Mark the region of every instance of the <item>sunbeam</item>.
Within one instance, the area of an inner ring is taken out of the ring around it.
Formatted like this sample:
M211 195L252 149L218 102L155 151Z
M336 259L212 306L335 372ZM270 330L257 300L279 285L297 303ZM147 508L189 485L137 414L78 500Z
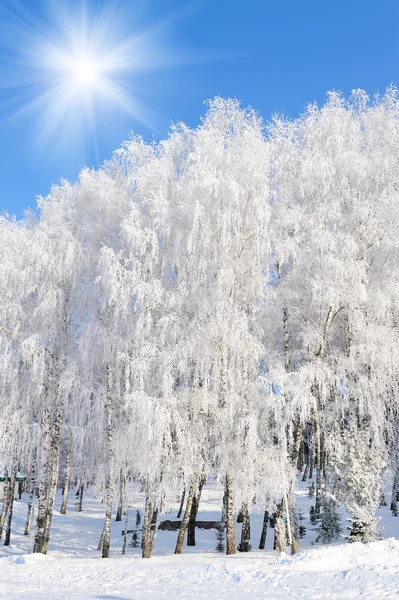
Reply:
M7 19L8 36L0 44L7 52L11 69L3 74L0 90L0 100L3 104L2 119L18 118L22 115L32 115L36 126L35 137L36 143L45 144L56 137L59 143L66 139L87 143L96 134L92 124L102 111L122 111L146 126L154 126L154 113L142 99L135 85L139 74L178 65L180 55L187 63L187 53L179 53L173 49L170 39L171 19L143 26L138 15L132 14L130 6L128 23L125 13L120 10L120 3L111 2L92 15L84 4L80 6L57 2L57 11L47 2L40 16L19 5L11 10L0 6L0 19ZM11 88L18 102L9 102L9 95L6 91Z

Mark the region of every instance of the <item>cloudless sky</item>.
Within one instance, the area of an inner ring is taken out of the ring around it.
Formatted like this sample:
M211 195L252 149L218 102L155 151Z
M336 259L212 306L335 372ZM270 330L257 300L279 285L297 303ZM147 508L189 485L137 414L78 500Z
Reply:
M0 0L0 209L21 217L25 207L36 207L36 195L47 195L51 185L64 177L74 182L83 166L99 168L133 131L148 140L164 138L172 122L181 121L196 127L205 111L204 100L218 95L235 97L257 109L267 121L275 111L293 118L302 112L308 102L324 103L327 90L342 90L347 96L352 89L361 88L372 94L384 91L389 84L399 84L399 0L96 0ZM102 38L95 47L107 53L111 62L117 51L119 68L105 75L124 92L114 97L100 89L92 89L89 104L86 89L76 88L67 106L62 103L70 88L70 79L58 89L51 78L58 67L49 61L54 49L60 47L68 55L68 46L79 47L84 12L85 39Z

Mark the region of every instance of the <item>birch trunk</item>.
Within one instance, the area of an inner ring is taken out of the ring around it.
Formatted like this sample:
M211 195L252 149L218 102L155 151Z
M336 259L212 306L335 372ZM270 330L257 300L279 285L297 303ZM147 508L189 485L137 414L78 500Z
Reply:
M179 509L177 516L177 519L181 518L182 511L183 511L185 496L186 491L184 488L183 492Z
M275 530L274 549L280 553L285 552L286 546L286 538L285 527L284 522L282 516L277 516L275 526Z
M269 517L269 513L266 509L264 515L262 529L260 541L259 545L259 549L262 550L266 547L265 546L267 531Z
M102 550L102 558L109 558L110 544L110 535L112 512L112 508L115 482L114 469L113 431L113 410L112 387L112 373L111 366L108 364L107 371L107 384L106 407L107 426L106 431L107 435L108 455L108 473L106 483L106 509Z
M313 479L313 473L315 460L314 455L314 451L313 448L310 452L310 458L309 475L308 479L311 480Z
M395 513L397 513L397 504L399 489L399 461L396 467L394 479L393 484L391 501L390 510L394 512Z
M125 517L125 531L123 541L122 554L124 555L126 551L127 540L128 520L128 501L126 485L124 490L123 507L123 511L122 511Z
M185 534L191 517L192 508L195 496L196 488L197 487L193 482L189 489L185 513L183 518L176 543L175 554L181 554L183 549L184 539Z
M11 530L13 512L13 508L15 493L15 489L17 470L17 466L16 462L12 469L10 485L8 493L9 493L9 504L7 524L5 536L4 546L10 546Z
M161 507L158 509L156 509L155 514L155 523L154 520L154 514L153 516L152 523L155 525L153 534L152 534L150 546L151 552L152 553L155 542L157 536L159 525L160 515L161 511Z
M25 526L24 535L31 535L31 524L32 510L36 485L36 452L34 458L32 465L31 478L31 486L28 504L27 511L27 516Z
M142 558L151 558L151 530L152 508L152 504L148 492L147 493L145 503L143 523L142 540Z
M79 492L78 495L79 499L78 504L78 512L82 512L83 508L83 502L84 488L84 484L82 483L79 488Z
M119 499L116 517L115 522L116 520L118 522L122 520L123 506L125 493L125 474L124 469L121 469L120 474L120 482Z
M316 518L320 518L321 502L321 492L322 494L321 485L321 473L322 467L321 444L321 438L320 425L318 416L318 412L316 412L315 419L316 445L317 460L316 467L316 479L315 502L315 512Z
M199 508L199 505L203 486L205 482L204 478L202 476L199 483L198 492L196 496L195 494L193 501L188 525L187 536L187 546L196 546L195 537L195 525Z
M9 504L9 492L8 469L7 464L4 471L5 477L4 496L3 499L2 510L0 518L0 541L1 539L8 512Z
M286 548L286 535L284 523L283 518L283 499L277 507L274 529L274 540L273 549L279 552L284 552Z
M242 522L241 541L238 550L241 552L250 552L250 517L248 507L245 503L242 508L242 515L243 519Z
M299 419L295 426L294 435L293 445L291 453L291 462L293 466L297 466L299 458L302 438L302 427Z
M33 553L43 553L43 549L45 540L45 533L49 491L49 478L51 458L51 435L50 412L49 407L46 405L43 410L43 429L41 451L41 468L39 484L39 496L38 511L36 525L36 530Z
M70 432L69 427L67 431L66 444L66 455L65 476L64 489L62 503L60 513L64 515L67 513L67 504L69 488L70 478L70 449L71 451L70 443L71 445L70 438Z
M226 475L225 487L226 497L226 554L229 555L236 554L235 524L234 511L234 502L232 486L232 481L229 475Z
M51 444L52 458L53 462L52 466L50 487L49 488L48 501L46 513L45 533L42 553L46 554L48 549L50 534L55 502L58 481L59 469L60 445L62 417L62 407L61 407L55 419L53 427L53 432Z

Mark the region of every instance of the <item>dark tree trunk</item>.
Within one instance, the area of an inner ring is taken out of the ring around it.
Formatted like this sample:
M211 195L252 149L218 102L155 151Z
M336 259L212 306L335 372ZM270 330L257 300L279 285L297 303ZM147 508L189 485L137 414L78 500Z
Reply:
M65 474L65 478L63 492L63 496L61 508L59 513L65 515L67 511L67 502L69 489L70 475L70 432L68 427L66 441L66 455Z
M310 459L309 468L309 475L308 479L311 480L313 479L313 475L314 465L315 461L314 450L312 450L311 449L309 461Z
M184 505L185 495L186 492L184 488L183 492L179 509L177 516L177 519L181 518L182 513Z
M15 464L12 470L11 479L9 490L9 505L7 522L4 545L8 546L10 545L13 508L14 501L15 489L17 470L17 464Z
M203 478L201 478L198 489L198 494L194 496L188 525L187 532L187 546L196 546L195 539L195 524L199 508L199 504L203 486L205 482Z
M396 468L393 484L391 502L390 509L394 514L396 516L398 511L397 506L398 495L399 487L399 462Z
M265 546L267 531L269 517L269 513L267 509L264 513L263 523L260 541L259 545L259 549L262 550L266 547Z
M79 492L78 497L79 498L78 505L78 512L82 512L83 510L83 502L84 488L84 484L81 484L79 488Z
M179 532L175 550L175 554L181 554L182 552L184 541L184 537L190 521L192 513L192 509L195 499L195 495L197 484L192 483L190 487L188 496L187 501L185 513L183 518ZM194 528L195 526L195 518L194 520ZM184 493L183 496L184 499Z
M0 517L0 539L1 539L8 512L10 495L9 497L9 487L10 483L8 480L8 466L6 465L4 473L5 473L5 478L4 493L2 507L2 511Z
M242 508L242 513L243 519L242 523L241 542L238 548L239 552L249 552L251 548L250 545L250 517L248 507L245 503Z

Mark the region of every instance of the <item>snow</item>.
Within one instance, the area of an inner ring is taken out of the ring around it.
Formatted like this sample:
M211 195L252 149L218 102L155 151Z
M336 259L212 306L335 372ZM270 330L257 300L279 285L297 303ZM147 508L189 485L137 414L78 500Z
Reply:
M102 598L123 600L175 598L190 599L228 598L276 600L280 598L305 599L343 599L368 598L375 600L392 599L399 596L399 541L389 539L366 546L358 544L337 547L313 548L294 557L274 555L270 552L257 552L229 557L209 553L195 555L189 554L178 556L156 556L149 560L128 556L105 559L97 558L65 558L37 555L9 556L0 559L2 578L0 597L33 599Z
M96 548L103 523L104 505L96 498L85 498L83 512L77 512L71 492L67 516L55 511L48 555L29 554L29 538L22 535L26 509L26 496L16 504L11 548L0 547L0 571L1 575L0 598L36 600L93 599L112 600L210 599L261 600L298 599L309 600L350 599L391 600L399 596L399 540L390 538L367 545L349 544L344 541L327 546L311 546L316 535L307 519L304 523L308 530L306 537L302 540L304 551L295 556L279 555L271 550L273 532L268 529L266 550L240 554L228 557L215 551L215 531L197 531L197 547L184 549L184 554L179 556L173 554L176 532L159 531L153 557L147 561L140 558L140 549L128 546L126 556L121 556L123 522L112 522L111 558L103 560ZM198 519L218 519L222 490L216 484L204 486ZM136 508L142 509L143 499L138 488L131 488L129 496L129 528L133 528ZM257 547L263 515L252 513L251 518L251 542ZM389 509L385 507L379 510L388 531L399 529L399 519L389 517ZM298 505L307 516L310 502L306 496L304 483L297 496ZM167 516L175 519L178 501ZM56 508L60 506L61 497L57 496ZM241 531L237 525L237 541Z

